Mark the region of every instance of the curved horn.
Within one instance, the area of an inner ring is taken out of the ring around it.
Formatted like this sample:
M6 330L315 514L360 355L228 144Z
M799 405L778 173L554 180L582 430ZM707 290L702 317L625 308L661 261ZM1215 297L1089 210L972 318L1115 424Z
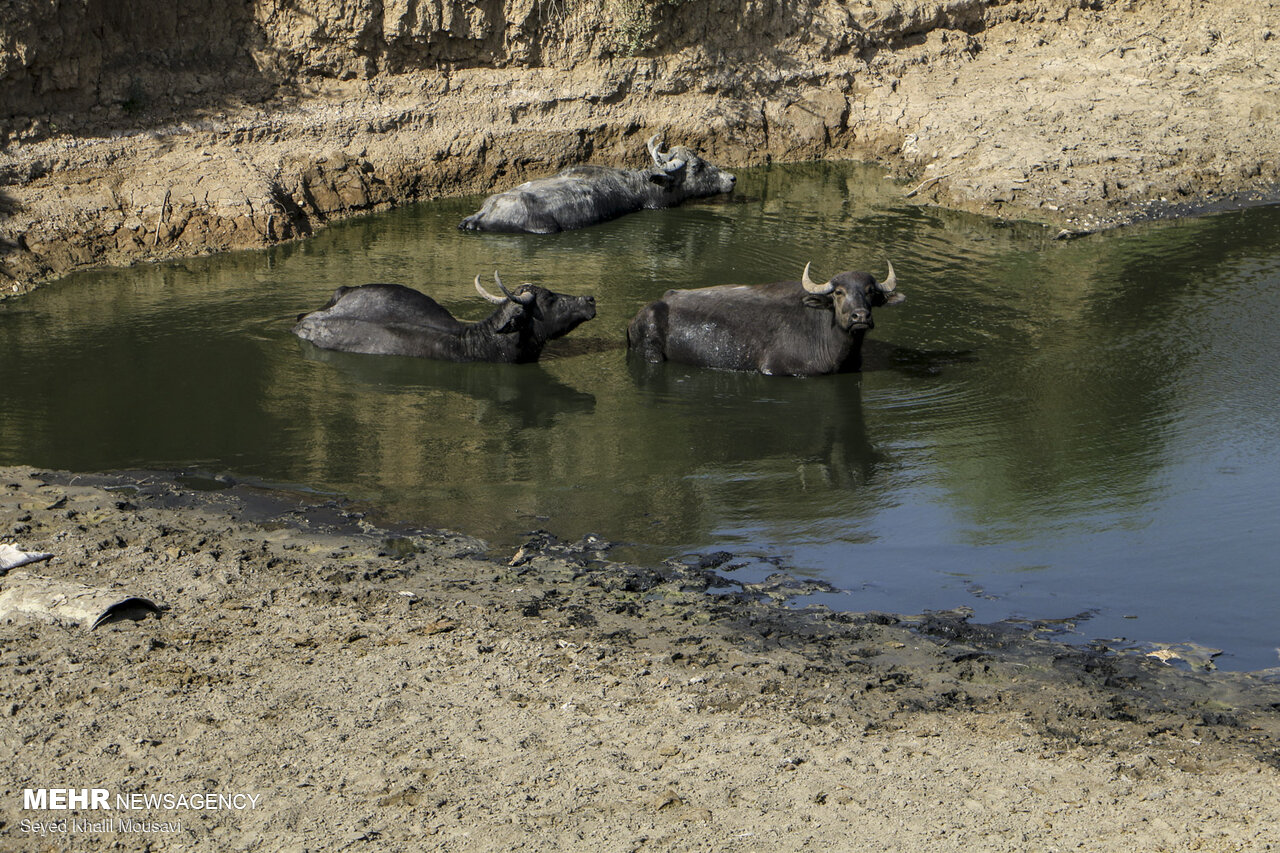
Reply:
M527 291L519 295L511 293L502 282L496 269L494 275L498 287L506 296L509 300L525 305L530 304L534 298L534 294Z
M891 293L895 291L897 285L896 276L891 262L886 261L888 268L888 273L884 281L878 283L877 286L882 292Z
M831 293L835 286L829 281L821 285L815 284L811 279L809 275L810 263L807 263L802 276L802 284L805 290L814 294L823 295Z
M480 282L480 275L475 276L475 287L481 297L492 303L500 305L508 301L506 297L498 297L491 294L484 289Z
M656 142L661 134L654 133L647 141L647 148L655 164L659 166L665 166L666 162L670 159L670 155L665 155L660 152Z

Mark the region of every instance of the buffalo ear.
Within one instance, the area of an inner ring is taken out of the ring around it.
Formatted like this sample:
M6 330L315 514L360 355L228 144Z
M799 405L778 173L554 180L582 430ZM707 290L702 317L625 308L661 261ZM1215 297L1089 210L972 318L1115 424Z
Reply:
M828 295L812 294L806 294L803 298L803 303L806 307L829 310L833 308L834 304L832 297Z
M503 307L509 309L509 315L502 324L496 329L496 333L501 334L508 334L517 332L525 320L526 314L524 307L518 303L509 302Z
M655 172L650 174L648 180L652 183L664 188L670 187L673 181L671 176L664 172Z
M905 293L895 291L886 295L885 305L895 305L905 301L906 297Z

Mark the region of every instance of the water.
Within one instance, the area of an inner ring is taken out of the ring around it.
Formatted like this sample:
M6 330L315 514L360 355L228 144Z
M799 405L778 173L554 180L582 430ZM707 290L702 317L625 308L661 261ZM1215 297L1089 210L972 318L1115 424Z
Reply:
M0 462L85 471L144 467L196 470L332 490L379 503L390 520L457 529L509 546L537 527L574 539L588 532L631 544L626 555L653 559L693 551L730 550L755 560L737 576L754 579L782 564L849 590L821 599L836 607L910 612L967 605L982 619L1093 616L1078 627L1082 636L1202 644L1227 650L1219 665L1246 670L1276 665L1280 628L1280 209L1255 209L1058 243L1043 229L904 205L901 189L871 168L828 164L743 171L734 199L636 215L580 232L549 236L462 234L454 227L479 199L444 201L342 224L307 242L264 251L81 275L0 307ZM809 260L817 277L857 267L881 274L892 258L907 303L877 311L863 374L795 380L636 364L625 357L625 326L636 310L668 288L795 278ZM420 287L468 319L487 313L469 282L496 269L508 284L526 281L598 297L599 316L550 348L538 366L460 365L323 352L289 335L294 315L321 306L337 285L389 280Z

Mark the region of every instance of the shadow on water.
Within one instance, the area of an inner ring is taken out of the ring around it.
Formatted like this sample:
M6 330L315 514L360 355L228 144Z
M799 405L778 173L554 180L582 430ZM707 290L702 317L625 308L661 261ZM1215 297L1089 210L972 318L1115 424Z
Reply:
M743 373L697 369L669 363L653 364L633 355L627 358L629 371L641 394L642 405L661 417L680 424L680 441L668 444L662 463L667 470L697 472L699 479L716 479L711 472L720 469L731 472L723 482L749 483L760 471L793 469L804 489L823 501L839 492L871 485L883 458L869 438L863 411L860 376L853 374L792 381ZM768 501L777 484L771 477L753 503ZM768 506L770 515L786 511L782 506ZM795 504L800 507L811 502L803 499Z
M869 338L863 342L863 360L861 372L866 373L891 370L918 377L937 376L950 366L977 362L979 358L974 350L924 350Z
M482 403L499 413L518 429L549 429L558 418L567 414L590 415L596 407L595 396L560 381L537 364L522 365L458 364L405 357L363 355L327 350L299 340L298 345L304 358L336 369L374 393L414 394L429 391L444 392Z

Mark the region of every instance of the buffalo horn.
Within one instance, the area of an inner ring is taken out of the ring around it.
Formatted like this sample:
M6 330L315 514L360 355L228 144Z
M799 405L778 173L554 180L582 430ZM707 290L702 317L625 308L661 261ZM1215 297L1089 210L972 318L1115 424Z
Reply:
M653 134L647 141L647 147L650 154L656 165L665 169L667 162L670 158L669 154L665 155L660 152L656 142L660 134Z
M480 283L480 278L477 274L475 281L475 286L480 295L487 300L495 304L502 304L509 300L520 304L527 305L534 299L534 294L529 292L517 295L510 292L502 282L495 269L495 280L499 288L505 296L505 298L492 295L485 290Z
M478 274L475 279L475 288L482 297L488 301L495 304L502 304L508 300L503 297L498 297L491 294L484 289L480 282L480 277Z
M815 284L809 276L810 263L807 263L802 276L802 284L805 290L814 294L823 295L831 293L835 286L829 281L821 285Z
M494 276L498 286L505 295L512 301L525 305L530 304L534 298L534 293L527 291L518 295L510 292L502 282L496 270Z
M885 293L891 293L895 291L897 285L896 276L891 262L886 261L888 268L888 273L884 281L878 283L877 285L880 290Z

